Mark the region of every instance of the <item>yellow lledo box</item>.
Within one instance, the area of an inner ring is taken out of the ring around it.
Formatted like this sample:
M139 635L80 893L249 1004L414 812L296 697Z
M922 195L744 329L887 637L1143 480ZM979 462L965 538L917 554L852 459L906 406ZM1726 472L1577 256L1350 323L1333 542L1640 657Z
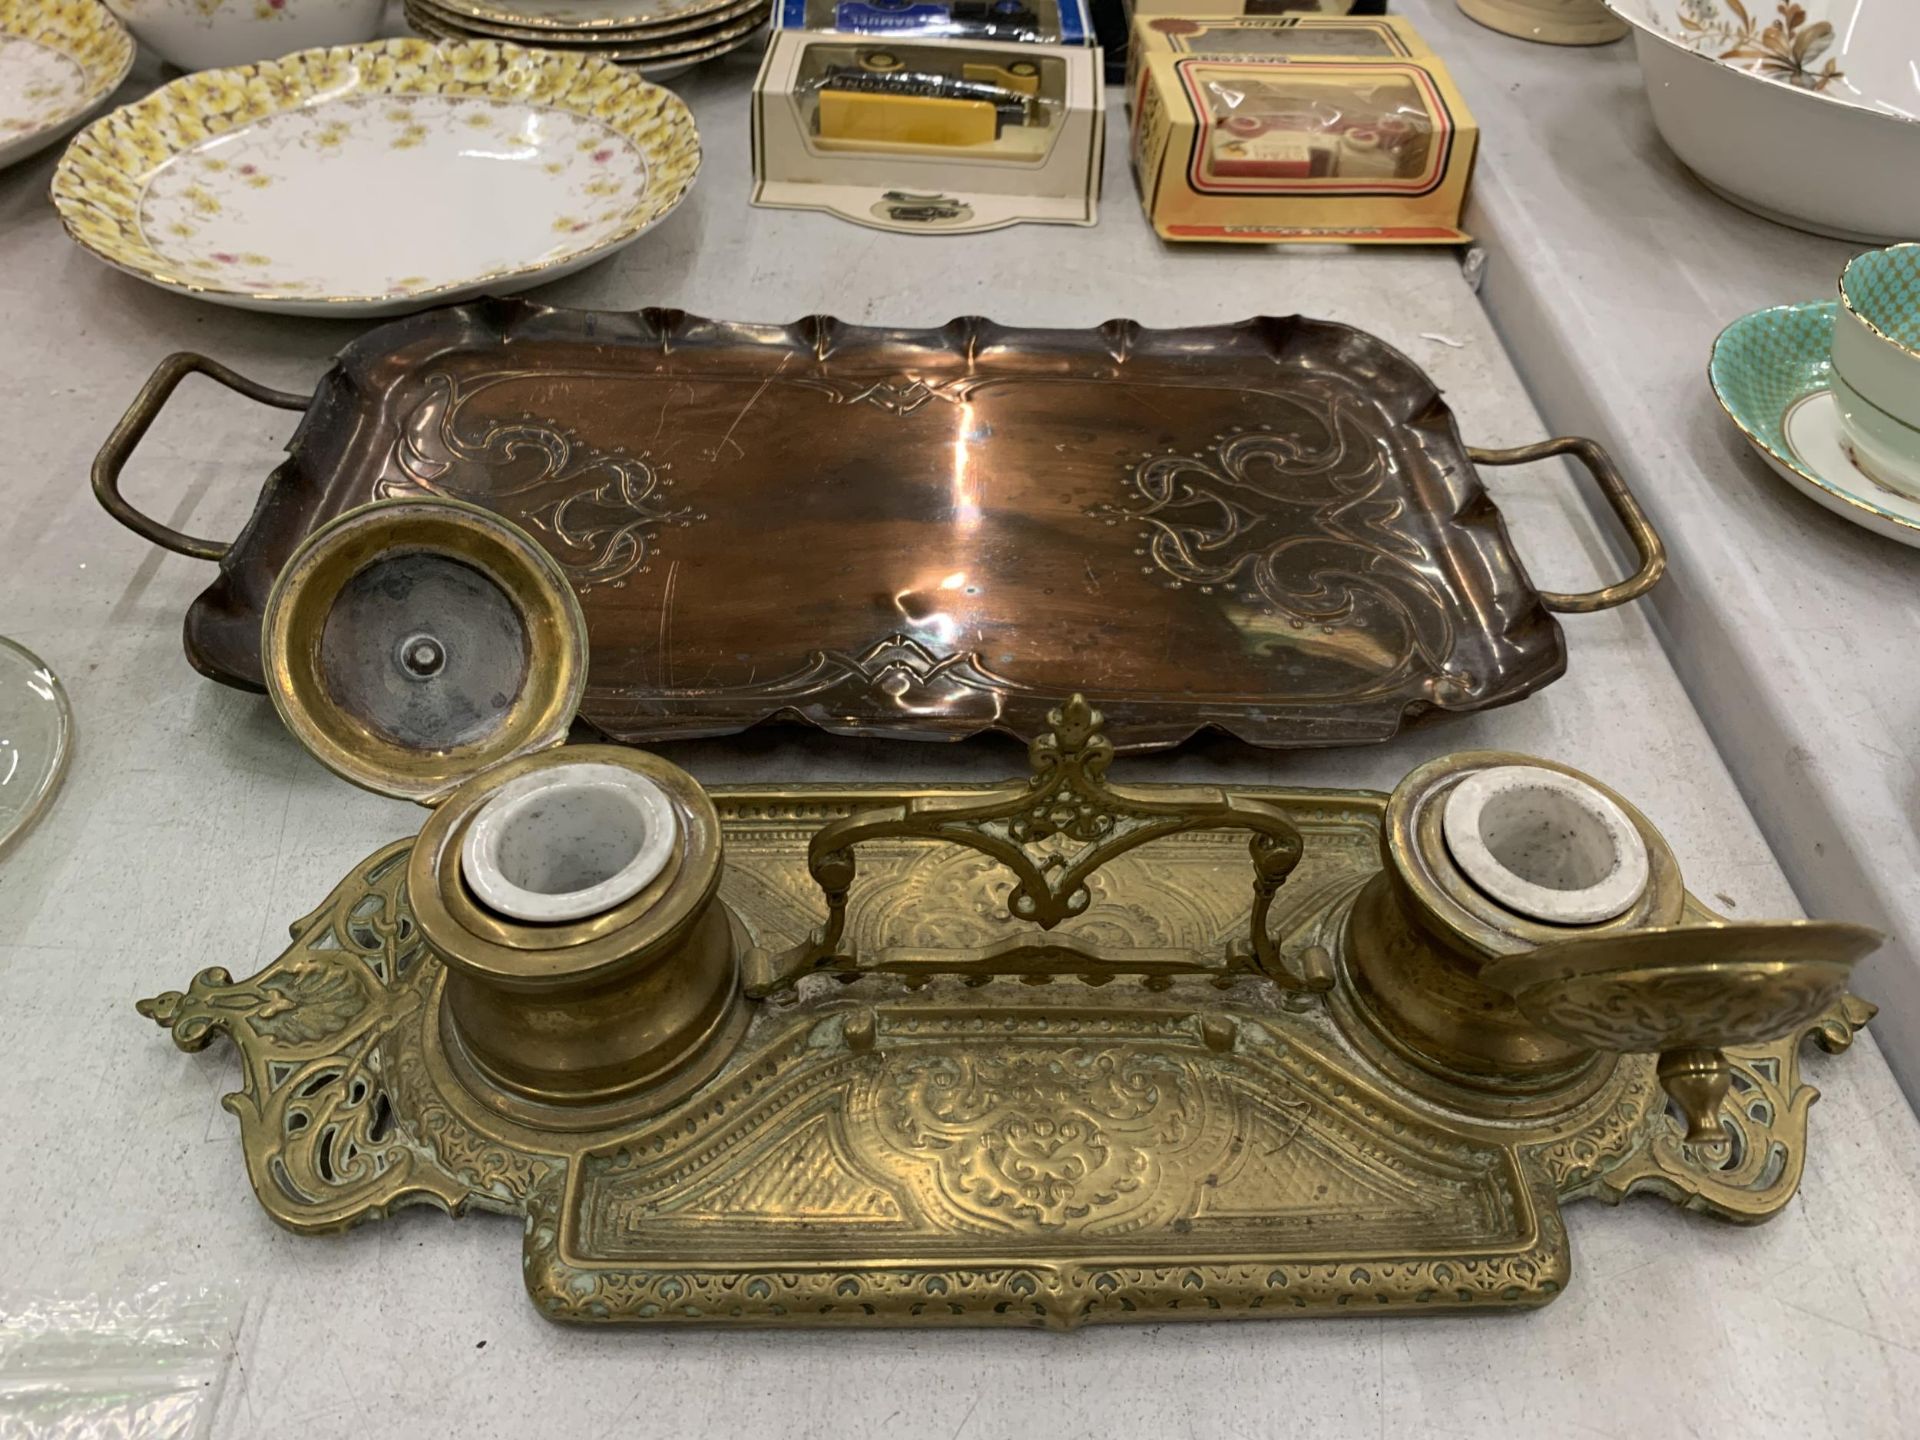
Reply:
M1144 16L1136 19L1130 52L1131 156L1143 204L1157 233L1170 240L1376 244L1462 243L1470 237L1459 226L1477 144L1477 127L1444 66L1409 24L1396 18L1230 17Z

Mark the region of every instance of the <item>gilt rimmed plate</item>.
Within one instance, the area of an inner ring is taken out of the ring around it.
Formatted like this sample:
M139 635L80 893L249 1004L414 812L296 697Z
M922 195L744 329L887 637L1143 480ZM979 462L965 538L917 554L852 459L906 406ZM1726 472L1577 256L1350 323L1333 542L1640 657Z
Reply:
M722 57L751 43L765 25L769 11L762 10L748 14L743 20L712 30L673 36L655 45L593 45L582 51L569 49L571 53L586 53L660 81L688 70L697 64ZM403 10L408 22L417 32L444 42L463 39L467 34L442 17L429 15L416 6L408 3Z
M132 67L136 47L130 35L98 0L0 0L0 168L20 161L60 139L94 113L122 83Z
M1708 369L1717 400L1764 460L1782 477L1825 508L1872 531L1905 544L1920 548L1920 503L1880 485L1855 466L1839 423L1838 407L1831 392L1830 348L1837 302L1810 302L1760 309L1733 322L1716 339Z
M440 7L457 15L501 25L547 32L642 29L664 21L693 17L718 7L715 0L556 0L441 0Z
M604 60L477 40L444 44L404 39L300 52L279 60L186 76L92 124L73 142L53 177L53 199L72 238L102 259L156 285L238 307L335 316L394 313L484 293L509 294L572 272L631 242L676 207L695 177L701 154L692 117L677 96Z
M529 27L461 14L446 0L408 0L408 7L455 32L468 37L501 39L516 43L567 47L650 43L671 36L718 27L755 10L770 9L771 0L717 0L707 8L675 14L621 28L597 28L574 30Z
M572 40L565 42L565 53L586 53L607 61L649 69L667 65L688 64L721 56L747 43L766 22L771 12L771 5L764 3L750 8L730 22L658 39L644 36L641 43L595 41L579 47ZM446 39L459 39L466 34L456 23L409 2L404 8L409 24L423 33Z

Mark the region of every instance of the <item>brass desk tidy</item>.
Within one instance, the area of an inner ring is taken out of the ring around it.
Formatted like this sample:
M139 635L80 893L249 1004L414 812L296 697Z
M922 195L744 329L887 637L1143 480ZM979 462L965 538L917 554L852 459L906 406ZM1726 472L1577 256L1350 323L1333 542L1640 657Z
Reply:
M223 1032L241 1049L245 1088L231 1097L254 1189L271 1216L297 1232L332 1232L412 1203L523 1214L528 1292L556 1320L786 1324L1005 1323L1067 1327L1094 1321L1541 1306L1568 1282L1562 1200L1646 1192L1741 1223L1763 1220L1791 1198L1801 1174L1812 1089L1798 1078L1802 1040L1842 1050L1874 1011L1844 988L1873 931L1824 923L1725 924L1687 895L1672 851L1628 802L1565 767L1489 751L1445 757L1381 793L1112 784L1100 714L1078 697L1055 713L1023 783L916 790L819 786L705 791L665 761L612 746L554 748L538 722L568 685L567 588L501 521L426 506L381 517L382 542L340 566L353 515L296 554L266 619L275 697L298 734L355 779L435 795L403 755L356 773L348 711L392 738L420 718L419 692L353 687L321 644L356 576L445 546L523 615L521 684L490 718L459 717L471 774L442 796L421 835L376 852L294 929L289 951L249 981L215 968L140 1006L191 1050ZM416 617L360 614L404 668L458 653ZM650 870L649 833L602 808L634 800L675 843Z

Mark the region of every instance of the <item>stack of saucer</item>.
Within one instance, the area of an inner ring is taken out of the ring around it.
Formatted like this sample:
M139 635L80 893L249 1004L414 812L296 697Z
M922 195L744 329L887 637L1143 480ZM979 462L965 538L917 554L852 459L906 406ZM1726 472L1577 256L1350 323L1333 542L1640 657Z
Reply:
M417 31L437 39L488 39L590 55L630 66L656 77L674 74L747 45L757 36L770 14L772 0L406 0L407 19Z

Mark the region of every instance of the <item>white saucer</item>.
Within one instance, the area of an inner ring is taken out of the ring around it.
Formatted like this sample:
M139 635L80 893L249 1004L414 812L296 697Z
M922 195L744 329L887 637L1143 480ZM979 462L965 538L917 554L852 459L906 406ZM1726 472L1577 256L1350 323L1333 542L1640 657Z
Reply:
M1856 467L1841 432L1837 403L1830 390L1833 375L1830 359L1837 301L1776 305L1735 319L1716 339L1709 362L1709 381L1722 408L1771 468L1796 489L1836 515L1900 543L1920 549L1920 501L1890 490Z
M1824 484L1810 487L1803 476L1782 465L1762 447L1757 447L1779 473L1823 506L1891 539L1920 549L1920 501L1887 487L1861 470L1855 463L1841 427L1838 404L1831 391L1821 390L1804 396L1789 407L1782 418L1783 435L1794 458Z

